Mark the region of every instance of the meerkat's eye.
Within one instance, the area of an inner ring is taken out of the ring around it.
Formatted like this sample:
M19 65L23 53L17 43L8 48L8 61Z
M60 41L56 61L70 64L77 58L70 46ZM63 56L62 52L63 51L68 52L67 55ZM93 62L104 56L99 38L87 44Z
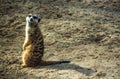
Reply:
M33 16L34 19L37 19L37 16Z

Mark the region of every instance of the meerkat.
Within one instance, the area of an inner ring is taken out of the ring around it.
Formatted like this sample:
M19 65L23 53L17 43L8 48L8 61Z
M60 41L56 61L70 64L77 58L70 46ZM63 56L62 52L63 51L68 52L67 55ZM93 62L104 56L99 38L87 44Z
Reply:
M39 28L38 24L41 20L40 18L35 15L30 14L26 17L26 21L25 34L25 40L23 45L22 60L22 66L25 67L34 67L38 65L44 66L48 65L57 64L65 63L69 63L71 61L46 61L42 60L42 59L44 52L44 41L43 36L40 29Z

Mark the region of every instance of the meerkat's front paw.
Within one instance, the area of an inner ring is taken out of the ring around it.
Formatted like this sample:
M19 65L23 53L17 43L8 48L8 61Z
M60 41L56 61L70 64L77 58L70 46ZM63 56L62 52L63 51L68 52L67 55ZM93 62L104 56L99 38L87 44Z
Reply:
M23 46L23 50L25 50L25 46Z
M27 67L27 65L25 64L20 65L23 67Z
M24 43L22 48L24 49L22 50L25 50L25 46L26 47Z

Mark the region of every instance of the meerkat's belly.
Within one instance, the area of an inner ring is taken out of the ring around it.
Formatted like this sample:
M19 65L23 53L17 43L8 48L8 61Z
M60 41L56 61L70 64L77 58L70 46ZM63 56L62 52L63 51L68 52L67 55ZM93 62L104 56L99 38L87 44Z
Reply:
M25 57L25 60L24 60L29 67L30 64L30 66L34 65L33 66L40 64L41 59L42 61L43 54L43 50L37 45L30 45L26 48L27 49L23 51L23 55L25 55L22 57Z
M35 37L37 38L31 41L30 50L29 48L31 56L33 56L33 58L42 58L44 50L44 47L42 38L37 37L39 38Z

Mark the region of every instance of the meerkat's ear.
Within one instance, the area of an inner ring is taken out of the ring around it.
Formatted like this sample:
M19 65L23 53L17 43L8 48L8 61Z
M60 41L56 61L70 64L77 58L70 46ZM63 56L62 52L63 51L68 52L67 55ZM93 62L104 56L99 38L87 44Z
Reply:
M32 15L33 14L28 14L28 17L31 17Z

